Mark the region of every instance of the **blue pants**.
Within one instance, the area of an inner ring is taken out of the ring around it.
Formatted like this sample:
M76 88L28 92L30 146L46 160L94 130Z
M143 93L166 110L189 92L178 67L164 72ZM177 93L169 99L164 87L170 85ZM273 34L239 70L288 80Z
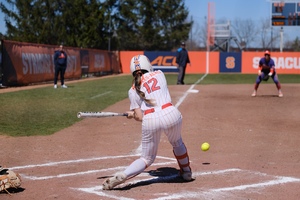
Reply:
M66 70L66 66L56 65L55 68L54 80L54 84L57 84L58 78L59 73L60 75L61 85L64 85L64 75Z
M264 73L260 73L262 74L258 76L256 80L256 84L260 84L262 80L268 80L268 74ZM277 75L275 71L271 77L272 78L274 83L277 85L279 82L278 76Z

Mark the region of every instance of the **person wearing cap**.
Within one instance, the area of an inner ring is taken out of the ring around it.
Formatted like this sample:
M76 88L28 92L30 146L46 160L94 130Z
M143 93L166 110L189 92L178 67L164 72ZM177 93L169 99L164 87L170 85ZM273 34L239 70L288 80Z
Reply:
M271 77L276 85L276 86L278 90L278 95L279 97L283 97L283 94L281 90L281 85L279 81L278 76L275 69L275 64L273 59L271 59L270 53L267 49L264 54L264 57L261 58L259 62L259 66L258 75L254 86L254 90L252 94L252 97L255 97L257 94L258 87L262 80L266 81Z
M55 73L54 74L54 89L58 88L57 87L58 76L60 73L61 88L67 88L67 87L64 83L64 76L67 66L67 55L63 48L63 45L60 45L60 49L55 51L54 56Z
M178 70L178 75L177 84L179 85L183 85L184 83L185 72L187 63L191 64L190 63L190 61L188 53L186 49L185 48L185 44L183 41L180 48L178 48L176 58L177 67L179 71Z

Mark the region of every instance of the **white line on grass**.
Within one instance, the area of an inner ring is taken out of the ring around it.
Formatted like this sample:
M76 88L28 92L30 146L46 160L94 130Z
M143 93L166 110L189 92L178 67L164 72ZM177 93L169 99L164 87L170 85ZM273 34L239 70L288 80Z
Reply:
M107 91L107 92L96 95L90 98L93 99L103 96L112 92L113 91Z

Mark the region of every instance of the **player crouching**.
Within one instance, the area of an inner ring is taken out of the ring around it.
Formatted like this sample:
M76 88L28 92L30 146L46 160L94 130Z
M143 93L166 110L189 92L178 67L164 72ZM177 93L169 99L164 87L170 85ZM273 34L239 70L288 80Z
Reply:
M259 67L258 74L255 85L254 86L254 90L252 94L252 97L255 97L257 94L257 90L262 80L266 81L271 77L276 85L276 86L278 90L278 95L279 97L283 97L283 94L281 90L281 85L279 81L277 73L276 73L274 60L270 58L270 53L267 49L267 51L265 51L264 57L260 59L259 63Z

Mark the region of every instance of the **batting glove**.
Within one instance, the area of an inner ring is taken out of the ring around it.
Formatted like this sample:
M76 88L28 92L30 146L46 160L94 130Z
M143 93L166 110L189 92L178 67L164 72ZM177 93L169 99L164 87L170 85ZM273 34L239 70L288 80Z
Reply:
M272 72L271 71L268 75L268 76L272 76Z

